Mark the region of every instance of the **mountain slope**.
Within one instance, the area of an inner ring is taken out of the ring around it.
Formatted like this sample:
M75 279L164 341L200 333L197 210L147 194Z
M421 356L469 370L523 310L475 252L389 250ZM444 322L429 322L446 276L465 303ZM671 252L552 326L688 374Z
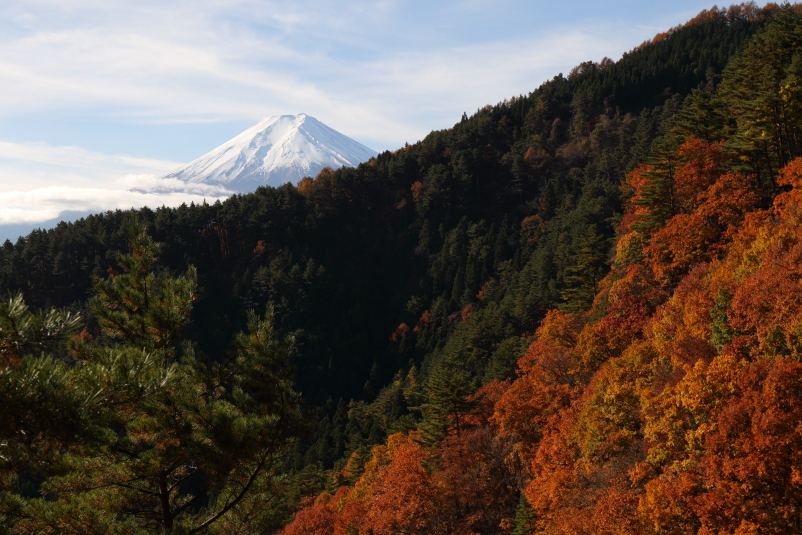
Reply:
M187 182L217 184L237 192L249 192L263 185L279 186L288 182L295 183L305 176L315 176L323 167L339 168L343 166L353 167L375 156L376 152L330 128L311 116L300 114L267 117L234 138L206 154L169 174L164 178L176 178Z
M557 77L529 95L486 108L450 128L354 169L346 167L295 187L266 188L217 203L138 211L160 248L159 259L170 272L183 272L191 262L203 290L184 334L215 362L234 332L246 329L247 309L274 311L276 333L293 336L297 388L318 408L310 437L300 440L287 460L286 498L275 498L273 485L253 485L252 509L235 511L216 532L264 533L305 504L283 535L332 532L335 528L363 533L591 533L697 533L705 521L709 532L734 533L775 520L766 533L793 533L799 513L799 450L798 426L799 388L800 367L785 356L799 357L799 230L797 197L778 197L785 213L766 213L777 187L792 192L800 182L775 175L785 158L802 154L790 141L801 139L793 55L800 50L797 27L767 31L740 66L722 74L726 61L763 23L752 15L729 18L730 8L697 25L683 28L613 63L589 64L570 77ZM91 292L93 278L120 271L113 250L126 250L125 213L108 212L0 248L0 286L22 289L31 303L70 304ZM768 103L789 102L788 112L775 137ZM759 420L733 401L759 399ZM680 84L669 73L687 63L692 80ZM112 507L86 501L115 522L124 516ZM73 497L56 487L54 508ZM763 69L780 77L774 90ZM101 335L93 320L86 334Z

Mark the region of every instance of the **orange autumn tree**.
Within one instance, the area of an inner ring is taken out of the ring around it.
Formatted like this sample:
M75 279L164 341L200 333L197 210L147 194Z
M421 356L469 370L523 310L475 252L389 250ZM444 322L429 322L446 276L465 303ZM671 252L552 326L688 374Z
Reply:
M558 533L629 533L651 526L685 526L680 529L693 532L703 525L698 508L700 497L697 480L702 472L682 468L687 461L701 462L707 452L705 442L716 428L716 421L742 370L737 359L769 349L775 354L791 354L794 337L777 325L796 325L801 308L794 269L802 264L796 232L782 219L798 213L793 189L779 196L772 231L768 231L769 220L756 209L758 195L751 178L735 173L720 173L693 193L692 214L716 230L695 243L715 263L711 268L699 262L706 257L686 260L669 280L663 274L666 266L648 256L658 240L669 234L659 228L649 239L630 241L645 243L645 255L630 255L603 285L606 315L581 327L559 345L540 337L528 355L540 345L543 355L558 353L568 366L570 381L580 381L582 394L540 431L516 447L528 450L530 480L525 492L538 517L537 529ZM504 394L494 418L503 433L516 429L516 421L526 422L526 411L542 405L532 390L523 388L535 376L522 365L520 376ZM717 349L710 343L716 292L721 286L733 288L728 316L737 335L709 371ZM665 228L675 224L676 235L688 240L698 239L678 231L688 220L680 214L667 221ZM781 181L790 185L799 177L797 164L783 171ZM590 383L584 383L582 374L596 370ZM729 251L739 251L728 263L716 259L728 257ZM769 296L775 288L783 288L783 297ZM525 436L531 427L519 427L516 436ZM554 314L541 327L554 324Z
M436 509L436 497L429 473L424 466L427 455L422 446L410 437L397 434L388 438L388 449L391 455L389 464L381 468L373 485L373 496L369 503L369 509L364 519L363 528L379 535L388 535L396 533L407 533L414 534L437 533L439 528L433 517Z
M737 392L718 416L716 430L706 437L706 454L702 459L697 482L703 489L695 503L694 512L699 516L703 530L722 533L752 530L767 533L784 533L799 532L802 528L802 431L799 424L802 419L802 364L783 357L752 363L740 376L736 384Z
M796 333L802 319L800 276L802 237L798 224L800 163L798 159L780 172L780 181L790 189L776 198L772 210L752 212L734 236L725 258L693 272L694 291L681 302L685 309L719 311L706 320L698 311L692 315L698 322L712 326L722 320L730 333L719 345L720 356L687 360L688 352L675 347L669 354L675 375L686 374L677 384L670 380L648 407L646 433L650 443L649 462L660 474L646 485L647 495L640 507L646 521L658 531L674 528L684 532L736 533L796 531L800 509L798 503L783 493L795 490L795 456L788 448L797 448L797 429L784 423L793 420L802 405L794 388L798 364L787 359L796 358ZM689 326L677 328L673 325L689 323L676 315L687 312L678 306L673 321L666 317L659 321L665 347L673 347L678 334L698 345L714 332Z
M519 377L505 389L496 403L490 421L494 426L499 439L510 443L516 457L515 462L529 462L542 437L549 418L569 405L572 391L569 374L573 366L573 357L569 352L575 342L581 324L576 315L553 310L549 312L537 332L537 340L531 344L527 352L519 361Z
M717 168L718 147L697 141L684 145L686 161L676 172L678 213L647 233L622 224L626 232L618 244L612 271L602 283L591 310L575 313L556 310L547 313L511 381L493 382L468 399L458 419L443 420L450 427L441 440L422 445L415 435L392 434L385 445L377 447L355 484L321 496L299 513L284 533L358 534L411 533L538 533L607 535L637 533L785 533L799 531L801 515L802 436L797 422L802 418L802 230L802 161L795 160L780 172L776 182L784 188L769 208L759 207L759 191L749 176ZM512 520L518 495L523 495L530 513L519 529Z

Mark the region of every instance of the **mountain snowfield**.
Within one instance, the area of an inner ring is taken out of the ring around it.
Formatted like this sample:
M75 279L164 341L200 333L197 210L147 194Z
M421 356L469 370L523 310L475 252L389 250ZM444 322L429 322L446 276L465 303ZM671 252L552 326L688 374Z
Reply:
M179 179L188 183L202 183L220 185L231 191L246 193L264 185L279 186L288 182L296 183L305 176L315 176L324 167L338 168L344 166L355 166L377 155L374 151L325 125L313 117L303 114L295 115L269 116L224 144L164 177L168 179Z

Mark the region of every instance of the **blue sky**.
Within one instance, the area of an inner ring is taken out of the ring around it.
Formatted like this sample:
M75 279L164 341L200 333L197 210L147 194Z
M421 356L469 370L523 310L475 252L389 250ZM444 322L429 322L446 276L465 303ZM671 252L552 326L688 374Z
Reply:
M500 0L426 1L381 0L333 2L306 0L291 2L264 0L123 1L105 0L5 0L0 9L0 224L43 221L64 210L91 211L222 197L215 189L145 194L127 191L132 187L159 189L156 178L216 147L265 116L305 112L375 150L391 150L418 140L434 129L446 128L484 105L529 92L543 82L585 60L615 59L660 31L684 22L711 5L704 1L644 2L572 2Z

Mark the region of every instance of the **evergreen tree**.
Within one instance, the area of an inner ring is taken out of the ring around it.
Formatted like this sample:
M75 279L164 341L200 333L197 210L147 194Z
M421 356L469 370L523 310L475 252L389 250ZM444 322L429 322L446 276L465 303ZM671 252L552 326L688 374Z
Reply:
M565 275L563 280L566 287L562 290L561 295L565 302L561 307L566 311L575 312L587 309L591 305L596 294L597 285L604 275L604 262L606 258L606 239L601 235L597 233L596 225L589 225L579 238L579 243L575 253L571 256L569 264L564 271Z
M678 213L678 205L675 187L675 176L678 165L677 150L683 140L673 131L669 135L659 138L652 147L652 155L649 166L641 167L645 182L637 199L632 203L642 208L643 212L632 226L635 229L650 232L662 227L672 217Z
M795 157L802 155L802 124L797 113L802 96L797 88L799 77L799 57L802 53L802 16L789 5L785 5L772 23L768 25L751 40L742 52L727 66L720 88L719 97L733 120L735 131L728 144L747 162L749 171L756 174L764 187L771 192L774 188L774 174Z
M677 115L675 127L680 135L685 139L692 137L696 137L710 144L719 142L726 137L726 120L727 110L721 106L721 101L710 91L697 89L692 92L686 100L683 107Z
M111 272L108 279L95 279L96 295L93 308L105 335L124 341L129 345L140 347L145 350L165 352L165 356L173 356L176 342L189 319L193 304L197 298L197 273L192 265L184 276L175 278L158 276L155 270L158 260L159 247L149 236L138 222L131 220L127 225L131 238L129 242L130 254L117 254L117 261L124 273Z
M525 496L522 494L515 512L515 515L512 521L513 525L513 530L509 533L512 535L530 535L535 533L535 529L534 522L536 521L537 517L534 511Z
M185 277L154 276L156 246L141 228L134 227L130 254L119 256L125 272L99 284L96 311L104 331L118 342L104 346L82 338L71 344L72 359L62 361L49 355L24 357L22 363L1 377L3 390L14 389L15 415L23 430L34 425L44 428L27 443L3 427L4 441L11 450L29 446L48 447L62 454L40 468L43 481L37 489L24 491L19 484L34 475L6 456L3 465L3 519L20 532L56 529L61 533L85 533L88 525L97 533L199 533L233 513L281 466L281 456L299 428L298 399L292 388L285 361L290 351L289 342L275 340L270 313L264 320L249 314L249 334L238 335L232 348L219 362L209 362L187 347L180 361L173 346L188 318L196 288L192 268ZM60 402L37 407L32 405L43 396ZM19 394L24 386L31 395Z
M471 408L472 403L466 399L473 391L470 374L463 367L450 363L443 363L433 369L426 382L425 391L425 401L419 408L423 417L420 427L423 432L422 441L428 445L435 445L445 437L449 429L453 427L456 433L460 433L465 413Z
M729 320L728 313L733 295L730 291L724 288L719 288L716 296L714 300L714 305L711 311L712 324L711 325L711 343L720 353L724 346L728 344L738 333L731 327Z

